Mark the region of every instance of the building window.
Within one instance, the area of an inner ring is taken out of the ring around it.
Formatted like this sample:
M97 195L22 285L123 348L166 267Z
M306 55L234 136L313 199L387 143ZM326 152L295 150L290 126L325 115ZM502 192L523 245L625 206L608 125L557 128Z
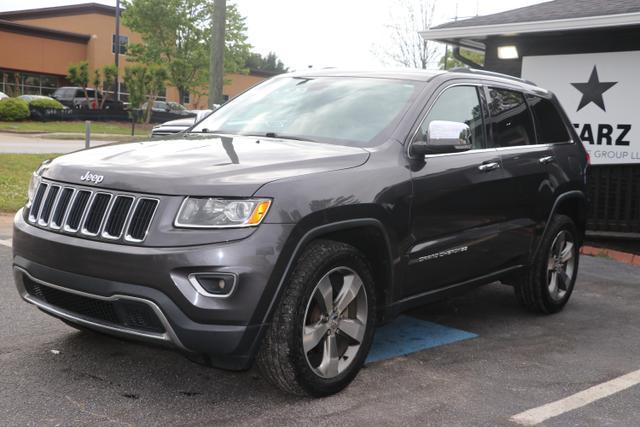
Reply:
M181 104L189 104L190 102L190 94L189 92L185 90L183 93L183 97L181 101Z
M128 36L126 36L120 35L119 52L121 54L126 54L128 45ZM114 53L115 55L116 49L116 36L114 33L112 36L112 53Z
M17 96L25 94L42 95L51 95L57 87L61 85L63 81L61 77L49 75L21 72L17 72L0 69L0 92L3 92L10 96Z

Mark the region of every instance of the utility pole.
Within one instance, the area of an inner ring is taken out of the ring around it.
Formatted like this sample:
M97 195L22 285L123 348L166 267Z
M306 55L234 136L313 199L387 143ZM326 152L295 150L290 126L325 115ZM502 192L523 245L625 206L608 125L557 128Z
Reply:
M120 0L117 0L116 3L115 28L115 53L114 51L115 59L115 68L116 66L115 80L114 101L117 103L119 100L119 64L120 42Z
M224 100L222 98L224 71L225 23L226 25L226 0L214 0L214 7L212 13L212 24L213 32L211 40L210 53L209 80L208 100L209 108L213 110L213 104L222 104Z

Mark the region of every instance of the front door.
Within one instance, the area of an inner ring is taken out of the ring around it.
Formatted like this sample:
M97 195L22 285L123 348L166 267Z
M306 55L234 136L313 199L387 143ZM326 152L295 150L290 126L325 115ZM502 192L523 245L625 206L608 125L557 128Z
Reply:
M467 124L471 130L473 149L464 152L426 156L412 164L412 176L414 192L411 213L411 225L414 243L408 254L408 278L403 292L405 297L457 284L493 272L504 262L494 255L494 248L499 238L499 231L504 218L500 201L503 172L498 151L487 147L485 125L487 117L480 98L482 87L457 85L446 88L440 93L424 119L414 139L425 138L430 121L441 120Z

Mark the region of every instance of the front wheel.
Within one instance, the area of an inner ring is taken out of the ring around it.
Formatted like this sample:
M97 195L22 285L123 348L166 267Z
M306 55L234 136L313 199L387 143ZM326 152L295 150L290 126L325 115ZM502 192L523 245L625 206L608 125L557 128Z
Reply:
M287 285L283 299L264 338L257 362L262 373L269 381L284 391L299 395L326 396L342 390L353 380L362 366L370 348L374 332L375 292L372 275L366 258L352 246L338 242L321 240L312 243L303 253Z
M546 234L543 238L539 250L529 271L523 275L515 287L517 297L523 306L532 311L543 313L555 313L561 310L567 303L574 288L577 275L579 260L578 234L575 225L571 219L564 215L555 215L552 219Z

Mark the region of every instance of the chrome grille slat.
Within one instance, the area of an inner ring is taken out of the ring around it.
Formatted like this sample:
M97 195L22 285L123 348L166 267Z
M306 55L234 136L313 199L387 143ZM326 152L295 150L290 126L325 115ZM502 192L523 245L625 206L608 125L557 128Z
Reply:
M64 230L70 232L75 232L79 229L83 219L85 212L86 208L90 201L92 193L87 190L79 190L77 193L69 212L68 217L65 222Z
M57 201L59 195L60 187L59 185L50 185L50 186L39 214L38 223L39 225L46 226L50 219L54 206Z
M61 191L55 206L53 210L53 214L50 221L49 226L55 229L60 229L66 216L66 214L72 200L75 189L66 187Z
M38 220L40 208L48 190L49 185L45 183L41 183L39 186L29 211L29 221L34 222Z
M112 197L111 193L100 192L96 192L87 210L82 228L82 233L91 236L95 236L99 234L102 228Z
M43 180L37 190L29 210L28 220L36 226L59 232L77 235L81 237L114 241L120 240L135 243L139 243L145 240L157 210L160 200L156 198L147 196L120 193L108 190L103 190L82 186L69 185Z
M119 239L122 235L127 221L132 210L134 198L130 196L117 196L114 201L107 215L107 220L105 223L104 229L101 236L108 239Z
M155 214L159 201L156 199L141 197L137 202L133 212L132 217L127 227L127 231L125 236L125 240L135 242L139 242L144 240L148 231L151 222Z

